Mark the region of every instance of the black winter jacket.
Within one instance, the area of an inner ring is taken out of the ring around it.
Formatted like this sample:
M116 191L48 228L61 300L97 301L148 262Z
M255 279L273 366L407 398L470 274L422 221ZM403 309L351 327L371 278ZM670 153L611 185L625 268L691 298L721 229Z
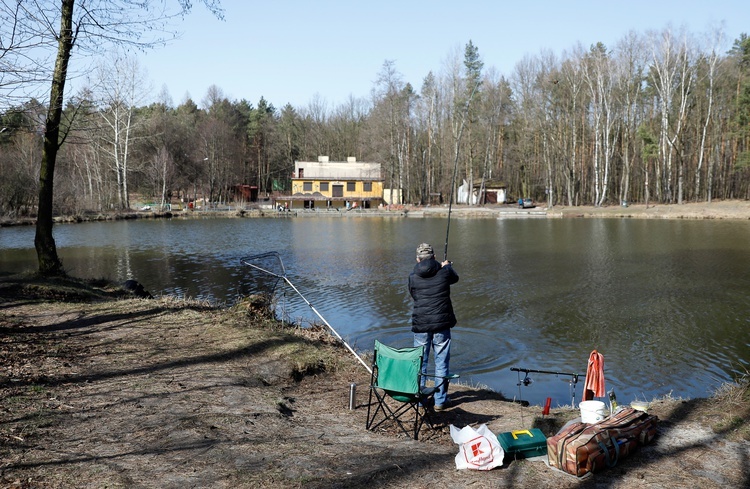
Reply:
M457 323L450 297L450 286L459 280L458 274L452 269L450 264L442 267L440 262L432 258L417 263L409 276L408 285L410 294L414 301L412 319L412 331L416 333L435 332L451 328Z

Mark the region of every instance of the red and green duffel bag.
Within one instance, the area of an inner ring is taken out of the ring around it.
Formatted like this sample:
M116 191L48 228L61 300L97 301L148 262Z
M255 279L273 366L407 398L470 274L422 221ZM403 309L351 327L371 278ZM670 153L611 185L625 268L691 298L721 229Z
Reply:
M658 418L645 412L636 410L629 407L624 407L613 415L595 424L576 422L566 425L555 435L547 439L549 465L578 477L616 465L620 459L624 458L638 446L649 443L655 437Z

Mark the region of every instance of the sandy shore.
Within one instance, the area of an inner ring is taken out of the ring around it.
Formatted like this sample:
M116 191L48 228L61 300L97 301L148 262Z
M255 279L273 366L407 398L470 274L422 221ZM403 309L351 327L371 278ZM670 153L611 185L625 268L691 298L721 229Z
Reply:
M682 219L750 219L750 201L719 201L708 203L665 204L649 205L648 209L644 204L637 204L626 207L620 206L598 207L554 207L547 212L548 216L573 217L604 217Z

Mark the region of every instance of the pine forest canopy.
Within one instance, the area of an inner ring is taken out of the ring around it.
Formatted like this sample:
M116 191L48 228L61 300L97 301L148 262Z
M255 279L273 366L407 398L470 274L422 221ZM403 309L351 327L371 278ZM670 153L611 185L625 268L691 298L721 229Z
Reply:
M435 195L452 196L453 170L457 170L456 186L464 179L473 186L492 179L506 182L510 199L528 197L554 205L604 205L631 202L674 203L750 197L750 41L744 33L729 46L719 30L700 35L666 29L658 32L630 33L614 45L574 46L559 56L546 52L519 60L512 74L505 76L483 66L480 47L468 42L462 55L456 55L440 73L428 73L418 88L404 80L392 61L385 61L374 83L371 99L352 98L332 109L316 98L305 107L276 106L262 97L255 103L227 99L219 86L211 87L199 106L188 98L175 107L165 92L156 103L147 103L136 56L115 48L96 58L95 83L68 99L61 111L60 128L66 139L56 158L54 212L67 213L130 208L132 192L154 202L202 197L212 202L229 201L236 185L256 185L262 198L288 190L295 161L315 161L320 154L342 162L348 157L381 163L385 188L402 188L405 203L428 203ZM2 111L0 141L0 211L14 214L35 213L37 185L36 180L48 107L36 96Z

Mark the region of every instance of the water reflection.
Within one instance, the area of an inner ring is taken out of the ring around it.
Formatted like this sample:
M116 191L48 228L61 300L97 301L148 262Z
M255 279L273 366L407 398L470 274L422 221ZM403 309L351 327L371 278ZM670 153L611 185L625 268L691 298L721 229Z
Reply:
M510 367L585 374L587 357L593 348L604 354L608 387L614 387L621 402L668 394L685 397L704 396L737 373L747 373L750 356L750 309L747 244L750 232L747 222L616 220L492 220L453 220L448 253L462 279L452 290L458 320L451 363L467 382L486 385L507 394L542 404L548 395L556 405L570 403L568 379L537 375L530 386L518 386L518 376ZM442 258L446 227L445 219L316 219L230 219L129 221L55 226L55 236L65 268L76 277L138 278L154 294L173 294L231 303L236 298L273 285L272 278L259 276L240 264L240 257L278 250L288 278L349 343L366 351L376 339L401 347L412 343L409 325L411 306L405 280L414 263L414 247L424 240L432 243ZM5 228L0 231L0 258L4 272L35 268L32 228ZM282 283L277 288L277 312L286 319L304 323L318 319L303 300ZM579 400L583 381L577 385Z

